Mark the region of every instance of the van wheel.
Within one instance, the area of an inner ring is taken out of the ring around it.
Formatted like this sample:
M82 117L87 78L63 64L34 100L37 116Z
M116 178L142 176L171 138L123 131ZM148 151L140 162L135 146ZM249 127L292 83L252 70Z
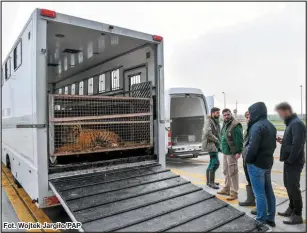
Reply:
M13 180L17 187L17 188L21 188L22 186L21 185L15 177L13 175Z
M9 155L6 155L6 166L10 171L11 169L11 165Z

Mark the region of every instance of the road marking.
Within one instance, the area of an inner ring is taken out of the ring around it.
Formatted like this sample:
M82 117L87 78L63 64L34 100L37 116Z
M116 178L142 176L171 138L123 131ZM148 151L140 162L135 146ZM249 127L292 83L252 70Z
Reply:
M27 194L23 188L17 188L16 184L14 184L13 179L13 177L10 171L2 163L2 172L5 173L1 176L6 178L9 185L14 186L12 187L11 187L15 192L17 196L16 189L19 195L19 198L21 202L23 201L37 221L43 224L44 223L53 223L50 219L44 212L43 210L38 208L32 201L28 194ZM46 232L60 232L60 230L46 229L43 230ZM15 208L17 216L18 214ZM7 192L8 196L10 195ZM13 187L15 187L15 190L14 189ZM22 221L24 220L19 219Z
M206 178L203 174L187 172L179 169L171 169L171 171L178 175L184 176L185 178L186 176L189 181L192 177L192 183L197 185L205 185L206 183ZM276 183L273 183L273 188L275 195L279 197L288 198L288 195L286 191L285 192L285 187L276 185ZM225 184L224 185L225 180L223 179L216 178L216 181L220 183L220 185L224 186ZM247 183L239 183L239 188L244 190L247 184ZM196 179L196 181L193 181L193 179ZM199 181L200 180L202 181Z

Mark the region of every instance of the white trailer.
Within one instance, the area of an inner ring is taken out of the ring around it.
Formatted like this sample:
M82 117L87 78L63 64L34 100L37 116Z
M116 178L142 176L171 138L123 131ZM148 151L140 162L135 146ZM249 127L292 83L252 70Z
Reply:
M166 146L167 144L167 156L173 158L177 157L184 158L194 158L200 155L206 155L207 153L202 150L202 133L208 110L206 99L202 91L196 88L171 88L165 91L165 117L170 121L166 121L167 139Z
M2 161L11 171L17 184L23 188L40 209L61 203L73 222L82 222L81 231L165 231L171 229L177 231L201 231L217 229L250 230L256 228L256 222L198 187L174 174L165 168L165 137L163 40L161 36L151 35L111 25L74 17L43 9L35 9L2 66Z

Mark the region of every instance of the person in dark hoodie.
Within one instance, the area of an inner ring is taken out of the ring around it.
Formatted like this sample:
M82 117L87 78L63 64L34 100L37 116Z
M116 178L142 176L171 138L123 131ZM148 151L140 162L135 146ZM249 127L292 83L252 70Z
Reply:
M279 215L286 217L290 217L290 221L282 221L286 224L299 224L303 223L302 214L302 210L303 206L301 193L300 188L300 181L301 173L305 163L305 159L304 146L306 139L306 133L304 124L297 116L292 110L291 106L287 103L281 103L276 106L276 110L281 118L285 121L286 127L284 134L283 139L278 137L277 140L281 144L280 161L284 162L284 170L283 174L284 184L287 190L290 202L289 201L289 206L285 212L278 212Z
M250 119L248 123L248 132L249 130L248 140L246 144L246 155L245 159L253 190L256 200L257 217L255 218L260 222L275 227L275 223L276 201L271 182L271 169L274 161L273 154L276 147L276 129L271 122L267 121L267 110L266 105L262 102L257 102L249 107Z

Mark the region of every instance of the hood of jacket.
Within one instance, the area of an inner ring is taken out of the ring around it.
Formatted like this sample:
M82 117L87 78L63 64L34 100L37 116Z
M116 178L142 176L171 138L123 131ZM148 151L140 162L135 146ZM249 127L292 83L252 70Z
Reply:
M250 114L250 118L249 125L251 125L260 120L260 119L264 119L267 118L267 109L266 105L262 102L257 102L249 107L248 110Z

